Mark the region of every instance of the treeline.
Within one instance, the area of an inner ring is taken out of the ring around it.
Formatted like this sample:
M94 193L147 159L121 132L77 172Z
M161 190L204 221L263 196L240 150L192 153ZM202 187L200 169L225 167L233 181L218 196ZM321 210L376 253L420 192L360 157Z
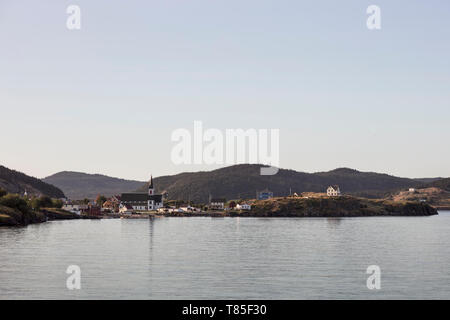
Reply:
M24 214L29 213L33 211L38 211L42 208L61 208L63 205L63 201L58 199L53 199L47 196L35 197L28 198L12 193L8 193L5 189L0 188L0 205L3 206L18 210Z

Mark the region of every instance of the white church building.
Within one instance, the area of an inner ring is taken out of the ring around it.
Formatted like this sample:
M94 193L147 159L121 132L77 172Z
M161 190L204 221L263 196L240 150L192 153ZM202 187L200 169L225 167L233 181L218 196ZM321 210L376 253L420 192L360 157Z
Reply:
M149 183L148 192L146 193L125 193L121 194L120 200L121 202L120 207L132 207L134 211L149 211L156 210L163 207L163 198L162 194L155 194L154 189L152 176Z

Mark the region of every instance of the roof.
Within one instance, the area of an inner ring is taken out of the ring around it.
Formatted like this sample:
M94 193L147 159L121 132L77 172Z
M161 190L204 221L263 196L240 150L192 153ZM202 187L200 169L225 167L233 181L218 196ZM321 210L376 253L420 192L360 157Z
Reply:
M149 200L148 197L150 196L146 193L123 193L121 196L121 201L126 202L134 201L135 202L145 202Z
M329 189L330 187L334 189L334 190L338 190L339 188L339 186L337 185L333 185L328 187Z
M225 198L212 198L210 202L213 203L224 203L226 202Z
M148 200L154 200L156 202L162 202L162 195L149 195L148 198Z
M123 193L121 197L121 201L126 202L148 202L146 201L152 200L156 202L162 202L162 195L149 195L146 193Z
M149 183L149 189L153 189L153 182L152 175Z

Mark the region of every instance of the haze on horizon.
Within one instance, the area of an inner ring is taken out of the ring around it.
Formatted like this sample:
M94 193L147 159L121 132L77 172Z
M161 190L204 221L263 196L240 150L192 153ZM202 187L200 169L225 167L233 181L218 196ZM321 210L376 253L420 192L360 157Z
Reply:
M21 1L3 0L0 4L0 124L1 147L0 165L42 178L61 171L76 171L146 181L150 175L159 176L189 171L211 170L225 165L176 165L171 162L171 133L178 128L192 129L195 120L201 120L206 128L280 129L280 167L305 172L327 171L343 167L413 178L426 177L449 177L450 140L450 3L441 1L309 1L206 1L105 1ZM374 31L366 28L366 9L371 3L381 7L382 29ZM82 30L70 31L66 28L67 8L71 3L81 7Z

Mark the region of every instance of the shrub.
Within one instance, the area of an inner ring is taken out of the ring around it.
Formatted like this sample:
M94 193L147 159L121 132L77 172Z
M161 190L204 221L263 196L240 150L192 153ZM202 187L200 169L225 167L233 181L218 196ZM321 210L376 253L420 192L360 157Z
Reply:
M16 194L7 194L0 198L0 204L5 206L8 207L16 209L22 212L23 213L28 213L30 209L30 208L26 200L20 196Z
M32 198L29 204L34 210L38 210L42 208L62 208L63 204L63 201L58 199L52 199L46 196L43 196L39 198L36 197Z
M42 196L40 199L40 205L41 209L43 207L53 207L53 202L51 198L47 196Z
M62 200L58 199L54 199L53 201L52 199L52 207L54 208L58 208L58 209L62 208L63 204L64 204Z

